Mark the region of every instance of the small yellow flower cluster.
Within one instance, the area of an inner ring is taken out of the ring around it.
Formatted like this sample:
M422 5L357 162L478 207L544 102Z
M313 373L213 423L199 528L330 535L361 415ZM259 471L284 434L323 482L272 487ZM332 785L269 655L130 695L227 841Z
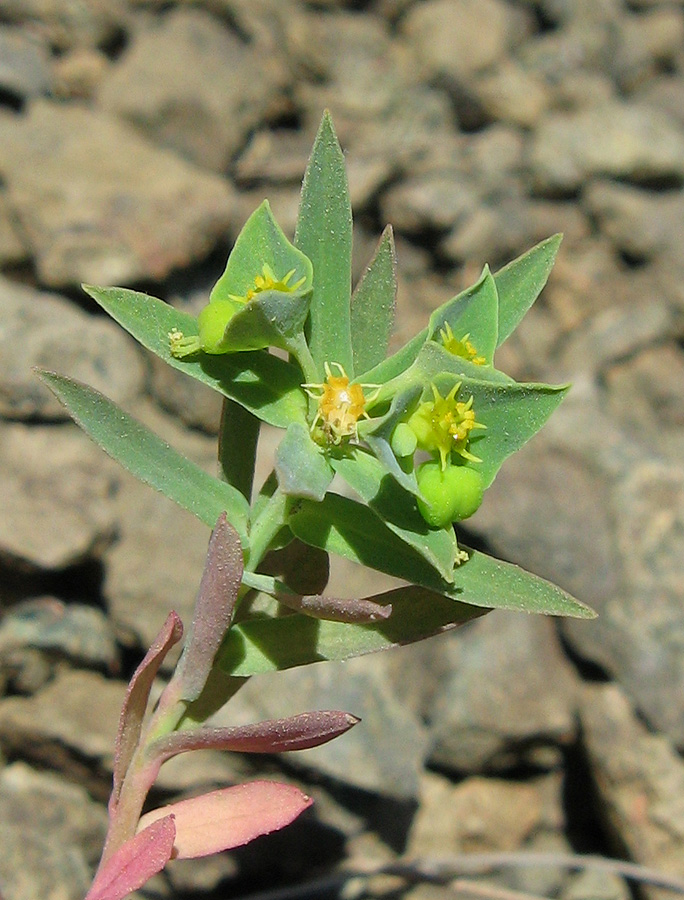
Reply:
M356 438L358 421L363 418L369 418L366 407L377 395L380 385L351 383L342 364L332 363L340 374L334 375L328 362L324 364L326 379L323 383L308 383L302 385L307 394L319 403L311 428L312 436L321 438L323 442L338 445L345 439ZM364 389L375 391L375 396L366 397Z
M458 356L471 362L477 365L485 365L486 361L485 357L479 356L476 349L469 339L470 334L465 334L460 340L455 337L449 323L445 323L444 328L440 330L440 336L443 345L447 351L453 355Z
M421 403L406 423L416 436L418 448L426 451L439 453L442 470L446 469L452 451L470 462L481 462L468 449L470 434L473 429L482 429L486 426L476 421L472 395L465 403L456 399L461 387L461 382L455 384L446 397L441 396L436 386L432 385L433 399Z
M271 290L286 292L295 292L307 279L303 277L293 284L289 284L290 280L295 273L295 269L290 270L282 279L277 279L273 271L268 264L264 263L262 270L263 274L255 276L254 286L248 290L244 296L234 295L229 295L231 300L241 303L245 303L252 299L256 294Z

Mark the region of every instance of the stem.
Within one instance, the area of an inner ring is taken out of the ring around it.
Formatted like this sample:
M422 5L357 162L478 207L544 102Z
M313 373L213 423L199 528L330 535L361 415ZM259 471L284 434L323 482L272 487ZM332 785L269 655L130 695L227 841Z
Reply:
M250 553L245 569L249 572L255 572L257 567L270 548L272 542L278 532L286 522L288 504L289 498L277 487L259 515L253 523L250 532Z
M225 398L223 403L219 431L218 455L220 475L227 482L238 489L249 502L251 498L257 447L261 421L244 407L229 398Z
M303 332L300 332L295 335L287 339L285 349L296 359L302 370L305 383L314 383L320 380L321 375L312 356Z

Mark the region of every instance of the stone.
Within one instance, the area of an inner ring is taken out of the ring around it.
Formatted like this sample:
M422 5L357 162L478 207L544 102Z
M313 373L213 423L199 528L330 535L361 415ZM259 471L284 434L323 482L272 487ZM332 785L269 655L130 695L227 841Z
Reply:
M105 837L107 818L105 809L91 800L83 787L65 781L53 773L35 771L22 762L16 762L0 771L0 880L5 900L34 900L39 897L49 900L80 900L87 890Z
M679 190L663 195L636 187L600 180L589 185L583 197L588 213L594 217L602 231L611 239L617 250L632 260L641 262L662 256L684 270L684 253L679 233L679 226L684 215L684 191Z
M29 250L18 227L15 214L8 200L5 190L0 191L0 268L8 265L19 264L26 261L29 256Z
M0 89L21 101L29 97L47 93L52 85L52 80L49 62L49 53L46 44L34 35L15 27L1 27L0 32Z
M288 716L310 709L339 709L359 716L363 721L340 737L318 748L287 753L283 758L287 765L330 778L339 783L378 794L403 806L413 807L417 798L419 778L427 749L427 736L418 716L401 701L393 687L388 653L353 659L344 663L344 677L340 677L340 663L327 663L259 676L248 683L225 709L212 718L212 724L238 724Z
M99 673L61 668L55 678L32 697L10 697L0 700L0 744L10 752L20 751L25 758L59 767L65 773L86 780L94 778L85 771L84 760L88 760L92 766L111 771L115 735L126 688L125 683L105 678Z
M449 641L441 641L435 650L443 655L441 662L442 675L427 715L431 742L429 762L440 769L471 773L510 770L522 765L534 765L545 759L557 762L557 753L548 754L549 748L568 745L574 738L577 677L564 657L550 619L495 611L453 635Z
M138 31L129 47L103 80L97 98L102 108L128 121L154 142L172 149L198 165L221 173L245 141L250 132L277 103L273 98L285 87L285 74L276 57L263 51L260 43L246 44L218 19L201 9L175 8L146 28Z
M409 858L429 857L447 859L453 855L495 851L513 851L523 846L543 819L545 803L535 781L515 782L492 778L471 777L455 785L440 775L426 771L421 777L421 802L410 833L406 852Z
M680 878L684 875L684 864L680 851L684 835L684 764L668 740L661 735L650 735L617 685L586 685L581 703L581 718L583 739L604 813L614 839L619 841L635 862ZM644 894L651 900L668 896L669 892L643 885Z
M669 8L658 8L636 15L624 15L619 21L617 47L612 62L611 69L618 84L623 91L631 92L660 72L673 69L684 41L684 13L681 9Z
M107 44L119 37L128 20L128 12L124 0L91 0L87 3L74 3L70 0L0 0L0 20L23 26L36 32L60 50L76 46L98 46Z
M551 113L541 121L532 141L530 167L536 190L546 194L570 193L580 189L589 178L605 175L636 183L681 180L684 176L684 129L668 118L661 110L646 106L614 101L587 109L569 113Z
M98 390L120 405L126 405L143 391L146 372L140 352L124 331L107 317L88 315L64 297L40 291L0 277L0 315L3 325L0 335L0 354L4 362L0 372L0 415L9 419L32 421L62 421L70 418L66 409L40 381L32 367L62 372Z
M58 657L66 658L82 665L98 667L111 673L119 668L118 652L112 625L101 610L79 603L65 603L54 597L45 596L19 602L8 609L0 622L0 666L7 655L18 648L29 647L40 649Z
M174 270L206 255L232 222L232 193L226 181L196 168L168 151L154 146L128 126L103 111L39 100L31 104L25 117L0 118L0 172L7 185L7 195L34 255L40 280L53 287L79 283L112 284L164 277Z
M446 76L457 81L498 62L506 53L514 38L520 38L520 21L510 6L498 0L427 0L411 7L402 22L402 32L413 47L420 62L431 76Z
M544 113L551 100L550 91L541 79L512 60L505 60L492 70L487 71L472 81L471 90L481 105L485 115L490 120L506 122L526 128L533 127Z
M587 869L572 876L561 895L562 900L601 900L630 900L631 894L628 886L624 879L610 872L604 872L597 870Z
M77 47L55 60L53 65L54 79L54 93L61 98L88 100L93 100L97 90L111 65L110 61L104 53L98 49L86 47Z
M649 80L639 88L635 95L636 102L642 102L652 107L661 109L680 125L684 125L684 81L678 77L671 75L661 75Z
M117 539L105 552L105 577L103 590L109 606L109 611L116 625L128 633L130 642L146 648L151 644L171 609L177 610L187 628L190 623L197 591L204 564L210 530L191 514L148 486L122 473L120 487L116 497ZM216 441L198 433L188 433L178 424L150 406L146 405L134 410L135 415L178 450L214 474L216 470Z
M477 203L477 196L469 185L460 182L449 172L435 172L408 178L385 192L382 199L381 212L384 219L392 223L396 230L412 234L433 230L445 230L454 227L457 222L474 209Z
M0 556L11 568L30 571L65 568L99 556L112 538L114 529L114 511L112 500L117 484L112 468L99 449L73 425L53 426L28 426L23 424L5 423L0 431L0 507L4 511L0 521Z

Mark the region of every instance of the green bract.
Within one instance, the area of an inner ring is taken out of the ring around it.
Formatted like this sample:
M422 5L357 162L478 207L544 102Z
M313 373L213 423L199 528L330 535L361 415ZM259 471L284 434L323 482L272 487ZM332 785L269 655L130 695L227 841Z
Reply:
M245 224L205 308L196 319L155 298L128 289L88 287L87 292L147 348L174 367L219 391L224 398L219 455L221 480L204 474L95 391L61 376L45 373L43 377L94 439L123 465L210 524L224 508L242 541L245 564L241 602L251 592L261 593L258 620L246 603L216 662L226 672L242 675L324 659L343 658L418 639L458 625L494 607L586 617L594 613L549 583L458 545L452 523L473 514L504 461L540 429L562 399L568 387L516 382L495 367L495 353L545 286L561 237L551 237L496 273L485 267L476 283L435 309L423 330L391 356L386 356L397 290L393 235L388 227L360 283L351 291L352 218L344 161L329 115L324 115L304 180L294 243L287 240L265 201ZM333 553L402 578L408 585L376 603L392 603L392 614L381 622L365 623L352 611L345 622L325 623L326 598L321 596L316 620L305 611L313 605L297 601L299 564L287 564L288 555L301 551L301 542L310 546L311 565ZM271 475L253 496L252 479L261 422L283 429ZM329 491L336 475L350 488L353 499ZM282 567L273 569L264 557L279 546ZM283 617L283 605L302 610Z

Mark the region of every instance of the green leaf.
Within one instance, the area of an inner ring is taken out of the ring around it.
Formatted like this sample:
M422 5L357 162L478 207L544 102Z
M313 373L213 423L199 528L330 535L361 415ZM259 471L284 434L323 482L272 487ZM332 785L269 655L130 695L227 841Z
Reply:
M231 675L243 677L329 660L341 660L413 642L452 629L486 612L416 587L405 587L367 599L381 604L392 603L392 615L384 621L362 625L322 620L299 614L278 618L255 619L233 627L226 637L217 659L219 667Z
M492 363L493 355L497 345L498 323L498 295L496 285L488 267L485 266L481 276L476 283L434 311L430 317L428 331L430 339L441 343L440 330L449 325L456 339L460 340L467 334L479 357L483 356L488 364Z
M203 354L180 360L170 354L169 333L175 329L187 335L197 334L197 322L195 318L158 299L136 291L122 288L104 288L84 285L84 290L134 337L145 347L174 368L187 374L239 403L263 421L285 429L291 421L306 421L307 399L301 388L302 374L297 366L275 356L261 351L215 356Z
M311 438L309 429L300 423L291 423L285 436L277 448L275 467L281 492L294 497L305 497L315 500L322 500L334 476L333 470L318 446Z
M344 158L329 114L326 110L321 123L304 178L294 244L312 261L315 281L309 320L309 346L322 381L324 375L324 363L338 362L352 378L354 370L350 324L352 216Z
M210 302L230 299L231 295L245 297L255 286L255 279L263 274L264 265L268 266L277 280L282 280L290 271L295 270L288 283L293 285L304 278L303 284L297 290L301 295L310 292L312 287L313 269L311 261L288 240L273 216L268 201L264 200L247 221L240 232L231 252L224 272L211 291Z
M333 468L370 508L401 541L405 546L400 552L405 554L409 548L417 553L447 581L452 581L457 547L452 530L431 529L420 513L413 495L402 488L393 477L388 474L377 459L359 448L349 457L331 460ZM364 522L372 528L375 523L365 517Z
M246 537L249 508L243 495L234 487L209 475L132 417L103 395L86 385L52 372L38 371L41 378L65 406L77 423L104 451L138 478L194 514L212 528L223 511L227 512L228 519L240 536L243 546L248 546Z
M556 234L537 245L496 272L493 277L498 291L499 303L498 345L501 345L517 326L525 314L535 301L546 283L554 263L562 238L562 234Z
M354 369L358 377L385 358L393 322L397 288L396 265L396 256L391 226L386 226L374 255L357 286L351 298L351 333L354 363Z
M303 294L298 291L288 292L269 290L258 293L232 316L216 349L216 353L229 353L250 350L256 350L274 346L283 349L289 349L289 338L303 331L310 304L310 293Z
M469 559L455 569L453 584L443 581L427 562L408 548L380 521L373 522L373 513L366 506L329 492L321 504L302 501L290 511L289 524L294 534L305 543L344 557L352 561L403 579L464 603L486 608L496 608L592 619L596 615L590 608L576 600L556 586L509 563L497 560L476 551L469 551Z
M381 362L373 368L363 374L364 382L378 384L384 384L399 376L409 368L415 360L428 338L428 328L426 327L419 332L406 344L392 355Z

